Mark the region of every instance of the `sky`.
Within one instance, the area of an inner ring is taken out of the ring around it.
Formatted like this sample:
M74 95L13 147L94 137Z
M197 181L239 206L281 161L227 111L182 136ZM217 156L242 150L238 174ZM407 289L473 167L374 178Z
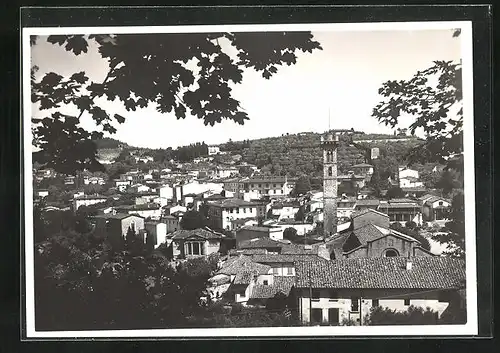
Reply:
M371 114L373 109L382 98L377 91L386 80L409 80L417 71L431 67L434 60L452 60L457 61L461 59L461 44L459 39L453 38L451 30L331 31L313 32L314 39L320 43L323 49L304 54L299 53L296 65L280 67L277 74L266 80L260 74L248 69L244 71L242 83L233 88L233 97L239 100L251 119L242 126L230 121L225 121L212 127L203 125L203 121L191 116L179 121L173 114L157 113L154 106L127 113L121 103L103 101L101 106L126 117L126 123L116 126L118 131L111 136L132 146L152 148L176 147L202 141L211 144L226 143L231 137L232 141L277 136L286 133L313 132L324 132L330 127L334 129L352 128L369 133L393 133L392 129L378 122ZM38 78L51 71L67 76L83 70L92 81L101 82L107 74L108 64L100 56L95 47L91 47L88 53L77 56L56 45L49 44L42 36L31 50L32 64L39 67ZM83 127L90 129L93 125L90 118L83 116L81 123ZM33 115L37 117L46 116L46 111L41 112L33 104ZM411 118L402 119L400 128L410 125ZM76 114L72 107L66 107L63 112Z

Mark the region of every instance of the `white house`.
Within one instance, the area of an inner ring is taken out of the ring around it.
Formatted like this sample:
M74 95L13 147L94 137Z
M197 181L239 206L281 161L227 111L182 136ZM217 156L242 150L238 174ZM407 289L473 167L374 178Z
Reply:
M215 155L220 153L220 147L218 146L208 146L208 152L209 156Z
M465 262L461 259L435 256L437 257L418 257L410 259L403 257L380 257L296 263L295 293L298 299L299 316L303 324L324 325L338 325L347 319L361 326L373 307L384 307L398 311L405 311L411 306L433 309L439 318L450 304L451 293L464 288L465 284Z
M247 218L257 218L257 204L238 199L225 199L208 203L208 214L211 227L215 229L231 229L233 220Z
M411 169L403 166L400 166L398 169L398 173L399 179L403 178L410 177L417 179L419 179L419 172L416 170Z
M97 195L82 195L84 196L75 197L73 200L73 209L74 211L78 210L79 207L84 206L88 206L92 205L106 202L107 198L103 196Z
M144 224L146 230L148 234L147 242L154 246L155 249L162 244L166 242L167 230L167 226L164 222L150 221L146 221Z

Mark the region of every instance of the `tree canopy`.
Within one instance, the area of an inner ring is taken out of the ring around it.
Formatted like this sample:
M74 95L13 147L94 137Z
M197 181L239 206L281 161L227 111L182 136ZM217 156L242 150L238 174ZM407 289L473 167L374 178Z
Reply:
M397 126L403 116L408 115L414 118L409 127L409 131L413 136L417 129L422 129L427 137L424 145L414 148L408 155L410 164L414 162L424 162L434 161L443 163L453 161L455 166L459 165L462 159L463 145L462 73L462 62L436 60L431 67L418 71L410 80L391 80L384 82L378 93L384 98L373 110L372 116L380 122L393 128ZM456 30L452 36L458 36Z
M250 32L245 33L134 34L106 35L52 35L47 37L47 42L60 46L76 55L83 55L89 51L90 45L95 45L100 55L108 64L108 73L102 82L92 82L84 71L79 71L66 78L57 72L48 72L40 79L36 78L38 69L35 65L31 70L32 102L39 104L40 111L47 111L46 117L32 118L35 147L40 150L34 154L34 160L59 172L71 174L80 169L102 170L102 166L96 159L96 146L93 140L102 138L104 133L116 133L115 123L124 124L125 117L100 106L97 99L103 98L109 101L120 101L129 112L152 105L161 113L174 113L178 119L184 119L189 114L212 126L227 119L242 125L249 117L237 99L231 97L232 85L242 83L244 68L253 69L267 79L278 71L279 66L296 64L298 51L311 53L317 49L323 49L310 32ZM87 130L79 124L83 115L90 116L98 128L94 131ZM72 115L63 114L60 110L64 106L70 106L77 109L79 113ZM30 45L35 45L40 38L33 36ZM230 47L237 55L231 56L227 52Z

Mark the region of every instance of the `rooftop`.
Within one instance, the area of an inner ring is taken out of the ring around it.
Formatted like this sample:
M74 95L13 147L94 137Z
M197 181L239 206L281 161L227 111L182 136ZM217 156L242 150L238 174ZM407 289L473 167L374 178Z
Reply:
M288 296L295 282L295 277L289 276L275 276L272 285L255 285L249 298L256 299L267 299L275 297L277 294L282 293L286 296Z
M314 254L254 254L256 255L251 255L251 259L255 262L262 263L284 263L309 262L315 262L324 261L324 262L328 261Z
M180 240L188 238L192 236L193 236L205 239L219 239L224 238L222 234L211 231L201 228L193 230L178 230L172 233L171 235L173 240Z
M256 238L244 241L237 247L240 249L267 248L281 248L281 247L286 244L281 242L265 237L267 238ZM265 228L263 227L258 227L261 228Z
M216 272L216 274L236 275L243 272L253 271L257 274L267 274L271 268L269 266L254 262L249 256L238 256L236 257L231 257L223 264L221 269Z
M138 217L143 218L143 217L136 215L127 214L123 213L117 213L115 214L110 213L106 214L100 214L93 216L93 218L100 219L116 219L120 220L129 217Z
M216 207L229 208L248 207L252 206L256 206L257 204L252 202L248 202L240 199L234 198L230 199L227 199L215 201L209 204Z
M367 208L369 209L364 209L359 211L353 212L351 217L354 219L355 218L368 213L374 213L381 216L385 217L389 217L388 215L379 211L373 209Z
M297 262L296 267L296 287L301 288L323 288L346 289L413 289L417 290L436 289L463 289L466 275L464 260L448 257L418 257L412 258L412 269L406 270L407 257L376 257L374 258L357 258L327 261L319 263L311 262Z
M380 204L380 200L376 199L359 199L361 200L357 200L357 202L356 202L358 206L377 206Z

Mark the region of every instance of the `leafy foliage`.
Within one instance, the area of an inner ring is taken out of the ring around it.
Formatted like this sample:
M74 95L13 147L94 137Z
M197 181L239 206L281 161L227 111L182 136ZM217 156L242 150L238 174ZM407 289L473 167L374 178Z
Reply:
M126 118L114 112L107 111L98 105L96 98L103 98L109 101L119 100L129 112L152 105L161 113L174 113L178 119L184 119L189 114L212 126L227 119L242 125L249 117L231 93L233 85L241 83L243 68L249 68L261 73L266 80L278 71L278 67L284 64L291 65L297 61L297 51L308 52L321 48L320 44L312 39L312 34L308 32L252 32L239 33L141 34L100 35L54 35L46 37L48 42L62 47L76 55L82 55L88 52L91 40L97 46L99 54L110 66L103 82L92 82L83 70L66 78L57 73L50 72L36 81L36 68L32 69L32 103L38 103L41 110L56 111L41 119L33 118L34 145L41 150L33 156L38 161L59 171L68 174L80 169L98 170L103 168L95 159L96 147L92 140L102 138L104 133L113 134L116 130L114 123L122 124ZM80 126L80 118L85 114L91 117L98 127L96 131L88 131ZM71 106L79 111L79 115L64 115L57 110L64 106ZM229 56L222 47L226 44L236 50L236 57ZM34 38L30 44L37 45Z
M390 225L391 230L392 229L412 237L417 240L420 244L421 247L428 251L430 251L430 244L428 239L419 233L419 229L418 228L414 226L414 222L407 222L407 224L404 228L399 222L396 222Z
M199 212L194 210L190 210L185 213L182 218L180 224L181 228L187 230L192 230L200 228L204 228L207 224L207 219Z
M463 142L462 75L462 63L435 60L432 66L415 74L411 79L398 81L392 80L385 82L379 90L379 94L385 99L373 109L372 115L380 122L395 128L403 115L410 115L415 119L409 127L410 133L413 135L417 129L422 129L426 135L426 143L420 148L413 149L409 154L410 163L417 162L439 162L443 163L451 159L461 164L463 148ZM454 32L454 36L458 36L459 32Z
M464 197L463 193L457 193L452 200L449 217L451 221L446 223L445 228L445 232L440 232L432 235L432 239L437 241L443 244L447 244L447 249L445 249L444 253L450 256L461 258L465 258L465 210Z
M376 306L377 307L372 307L367 321L364 322L368 325L436 325L438 321L437 313L428 308L425 310L419 307L410 306L407 311L401 312L387 308Z

